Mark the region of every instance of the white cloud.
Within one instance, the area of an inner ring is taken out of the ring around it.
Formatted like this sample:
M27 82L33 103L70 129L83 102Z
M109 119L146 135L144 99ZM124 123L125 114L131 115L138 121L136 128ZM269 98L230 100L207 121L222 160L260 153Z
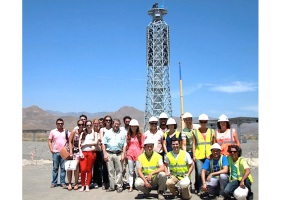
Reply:
M238 82L234 82L228 85L219 86L215 86L210 89L211 90L220 92L233 93L249 92L256 91L257 89L257 85L254 83L242 82L236 81Z

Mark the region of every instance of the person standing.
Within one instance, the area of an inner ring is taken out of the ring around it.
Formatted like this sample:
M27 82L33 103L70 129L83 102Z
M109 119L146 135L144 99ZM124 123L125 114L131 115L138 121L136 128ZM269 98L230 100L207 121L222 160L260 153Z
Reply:
M226 158L228 158L229 166L229 182L226 186L224 190L226 199L231 199L235 190L239 187L243 188L243 190L246 186L248 189L248 194L246 198L248 200L253 200L253 193L251 189L251 184L252 186L253 179L251 175L250 167L246 159L242 157L241 156L242 152L241 148L236 145L231 145L229 146L228 147L228 151L230 155Z
M134 171L136 175L136 177L138 177L138 173L135 169L135 165L139 155L144 152L144 134L141 133L139 128L139 124L137 120L133 118L130 122L129 130L128 131L126 141L127 141L126 154L126 159L128 162L129 176L128 180L129 186L129 190L127 191L131 192L133 191L134 177Z
M84 130L85 126L87 120L87 116L85 114L81 114L79 117L79 119L83 120L84 123L83 128ZM79 127L77 126L75 126L74 129L75 130L79 129Z
M65 145L67 141L66 137L67 131L63 128L64 122L63 118L58 118L56 121L56 126L57 128L51 130L49 135L48 142L49 149L52 154L53 165L52 176L52 181L50 187L51 188L57 187L59 168L60 170L60 183L63 188L67 188L65 181L66 172L65 167L65 160L61 157L59 151L60 153L61 148Z
M210 157L206 159L202 167L202 171L201 175L202 181L202 188L204 192L204 193L199 195L202 198L209 196L214 197L214 196L218 196L218 200L223 200L225 196L224 188L225 188L228 182L228 168L229 164L226 156L222 155L221 153L221 149L220 144L216 143L211 146L211 151L212 153Z
M96 158L96 153L95 149L98 142L98 135L92 128L92 121L87 119L86 124L86 128L82 134L80 135L79 144L80 160L81 178L81 182L82 188L78 191L82 192L84 191L89 192L89 187L91 183L92 179L92 170L94 162ZM85 191L84 189L85 186Z
M183 119L185 126L182 131L182 139L184 139L186 140L186 144L185 146L182 142L182 149L189 153L192 159L194 159L193 154L193 149L192 151L193 145L194 130L198 129L201 126L194 125L193 122L193 117L191 113L190 112L186 112L180 117ZM198 195L199 190L198 183L198 178L197 174L198 174L197 170L197 166L195 164L195 170L194 185L195 191Z
M184 151L185 150L180 150L180 143L179 139L175 138L173 138L171 144L172 150L168 152L165 156L164 161L165 165L169 168L168 180L166 181L166 185L170 191L176 197L179 193L178 189L175 185L180 181L184 179L186 176L189 177L194 168L194 163L188 152ZM190 185L189 183L187 188L183 188L181 189L181 193L182 199L187 200L191 198L192 197L190 189Z
M93 121L93 129L96 134L97 132L98 142L96 146L95 144L96 150L95 148L96 154L96 158L94 162L93 169L93 181L92 179L93 187L96 189L98 189L98 187L102 187L102 161L103 155L101 143L102 141L102 136L100 131L101 127L99 126L100 120L96 118Z
M183 143L187 143L186 142L185 138L183 142L181 135L181 134L177 129L177 125L176 121L172 118L169 118L167 121L167 125L168 129L164 134L163 145L164 153L166 154L171 151L173 150L172 145L172 140L176 138L183 144Z
M122 168L123 172L122 173L123 187L125 188L129 187L128 180L129 179L128 174L127 172L129 171L128 166L128 161L129 160L125 159L124 160L122 163ZM129 129L129 125L131 121L131 117L130 116L127 116L123 117L123 120L124 126L120 127L120 130L125 132L127 135L127 133ZM126 156L125 157L126 159Z
M109 188L109 176L107 166L107 164L104 158L104 151L102 151L102 169L103 177L102 190L105 190ZM111 116L110 115L106 115L103 119L103 128L100 129L100 134L103 138L102 139L102 142L106 131L113 129L112 128L113 124L113 120ZM102 146L103 148L103 143Z
M200 128L194 130L193 145L193 150L194 148L193 155L193 159L195 163L197 171L197 187L198 191L197 192L199 196L201 193L201 188L202 184L201 175L202 167L207 157L211 156L211 147L213 143L214 145L214 130L210 128L207 128L207 124L209 119L207 115L205 114L201 114L198 119L201 126Z
M153 151L157 152L158 153L164 158L163 143L163 137L164 133L160 130L157 129L157 127L158 119L155 117L153 116L149 118L149 121L150 129L145 132L144 134L145 140L148 139L148 138L153 140L154 142L154 147Z
M70 157L72 157L74 158L72 159L77 161L77 165L75 170L67 170L68 184L68 189L69 191L72 190L72 177L73 171L74 171L74 190L77 190L78 188L79 170L80 169L79 166L80 155L79 150L79 140L80 136L83 131L83 128L84 124L83 120L79 119L77 122L78 129L74 129L71 133L70 138L69 136L69 141Z
M228 146L231 145L236 145L240 147L240 143L238 137L238 135L235 129L231 127L228 117L226 115L222 114L219 118L217 124L218 129L215 133L214 138L216 143L218 143L221 147L221 154L228 156L229 155L228 150Z
M105 191L110 192L115 191L115 188L119 194L121 192L123 191L122 172L122 163L124 160L126 148L126 136L125 132L120 130L120 124L121 124L119 119L114 119L113 126L113 128L109 131L105 132L102 143L103 143L104 160L106 161L109 175L110 187Z
M136 189L144 193L145 198L149 197L149 194L152 188L152 186L154 186L158 185L158 199L161 200L165 199L163 195L163 194L166 189L166 183L167 177L165 171L163 160L162 156L158 153L153 150L154 148L155 141L151 138L147 138L144 142L144 147L145 151L139 156L137 161L136 164L136 169L137 167L139 177L137 177L135 181L135 185Z
M167 126L168 117L166 113L164 112L162 112L159 116L159 125L158 130L160 130L164 133L168 131Z

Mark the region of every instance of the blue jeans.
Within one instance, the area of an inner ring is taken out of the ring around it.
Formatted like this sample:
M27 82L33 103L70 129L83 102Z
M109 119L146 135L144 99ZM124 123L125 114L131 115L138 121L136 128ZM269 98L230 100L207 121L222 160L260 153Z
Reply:
M59 166L60 168L60 185L65 184L66 171L65 168L65 160L61 157L59 152L52 154L53 165L52 176L52 185L53 183L56 187L57 186L58 178Z
M197 159L195 163L196 169L196 173L197 183L195 183L195 185L198 191L199 191L202 186L202 181L201 177L202 167L206 159Z
M234 190L239 187L240 183L240 181L236 180L229 182L226 186L224 190L225 193L225 197L229 199L230 199L231 196L233 196ZM253 200L253 192L251 190L251 183L248 177L244 182L245 186L247 187L249 191L248 193L247 200Z

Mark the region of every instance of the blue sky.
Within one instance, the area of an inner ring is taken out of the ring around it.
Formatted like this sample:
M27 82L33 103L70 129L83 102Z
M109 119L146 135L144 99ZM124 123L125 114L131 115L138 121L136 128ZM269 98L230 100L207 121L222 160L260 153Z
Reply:
M168 10L168 14L164 16L164 21L170 26L170 75L173 116L180 116L179 63L181 63L183 88L184 110L190 112L196 117L202 113L217 118L223 113L230 117L246 116L253 117L258 117L258 0L252 0L181 0L162 1L150 0L134 0L124 1L120 0L104 1L93 0L85 1L61 0L57 1L47 0L38 1L34 0L23 0L22 68L22 108L36 105L45 110L51 110L65 112L90 112L115 111L124 106L130 106L145 111L146 81L146 28L152 19L148 14L148 10L157 2Z

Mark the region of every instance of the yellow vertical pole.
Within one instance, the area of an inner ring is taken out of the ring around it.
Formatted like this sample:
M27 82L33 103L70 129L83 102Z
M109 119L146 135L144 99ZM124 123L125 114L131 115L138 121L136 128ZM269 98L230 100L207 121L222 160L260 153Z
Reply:
M179 61L179 74L180 90L180 102L181 112L181 116L183 116L184 112L184 108L183 97L182 85L181 70L181 64ZM183 131L184 126L184 122L182 117L181 119L181 125L183 127L181 127Z

